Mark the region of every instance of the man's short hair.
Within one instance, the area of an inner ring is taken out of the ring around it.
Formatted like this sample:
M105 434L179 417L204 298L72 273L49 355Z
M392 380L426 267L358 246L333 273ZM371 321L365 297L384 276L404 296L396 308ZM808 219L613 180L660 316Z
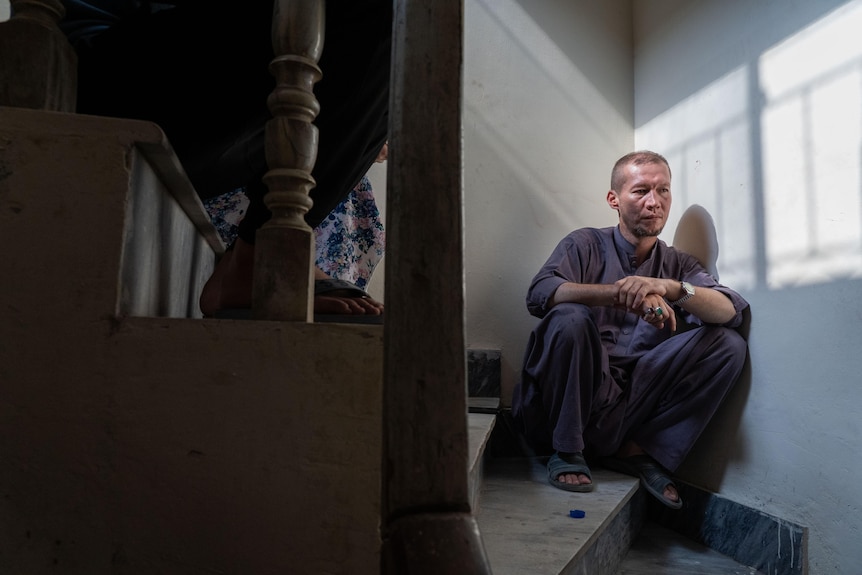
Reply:
M657 164L662 163L667 167L669 175L672 173L668 162L662 155L651 151L643 150L629 153L617 160L613 168L611 178L611 189L615 191L619 190L626 178L624 170L626 166L631 165Z

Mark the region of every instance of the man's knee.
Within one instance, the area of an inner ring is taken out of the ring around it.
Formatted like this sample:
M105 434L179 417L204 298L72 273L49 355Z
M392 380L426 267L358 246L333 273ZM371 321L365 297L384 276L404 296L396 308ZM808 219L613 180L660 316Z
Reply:
M741 367L744 362L747 355L747 342L739 332L734 329L720 326L714 326L707 328L709 335L712 339L711 346L714 350L725 358L727 362Z
M561 378L566 379L565 374L572 369L572 362L580 358L591 356L597 357L601 349L601 338L589 307L581 304L565 303L554 307L542 319L531 334L524 360L523 373L537 381L557 380Z
M553 307L545 317L544 320L549 325L549 331L553 330L562 334L572 336L578 335L590 330L596 330L595 323L592 313L589 306L583 304L573 303L561 303Z

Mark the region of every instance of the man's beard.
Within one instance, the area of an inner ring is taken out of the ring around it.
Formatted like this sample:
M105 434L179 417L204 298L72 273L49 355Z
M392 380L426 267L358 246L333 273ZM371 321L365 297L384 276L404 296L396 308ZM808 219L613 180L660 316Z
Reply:
M651 231L647 230L640 226L635 226L632 230L633 235L638 238L651 237L655 237L659 235L663 230L663 226L655 231Z
M628 228L635 237L640 238L651 237L655 237L659 235L662 231L664 227L665 222L662 222L660 227L656 231L652 231L647 229L640 224L630 225L630 222L625 222Z

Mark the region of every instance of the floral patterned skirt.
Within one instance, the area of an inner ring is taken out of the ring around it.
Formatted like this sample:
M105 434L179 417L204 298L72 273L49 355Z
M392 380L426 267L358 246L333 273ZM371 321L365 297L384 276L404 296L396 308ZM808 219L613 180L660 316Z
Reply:
M385 250L385 232L370 181L364 176L359 183L339 205L315 228L316 258L315 264L331 277L352 282L360 288L366 288L374 270L382 258ZM248 199L241 188L203 202L213 223L226 245L231 245L237 237L238 227L248 205Z

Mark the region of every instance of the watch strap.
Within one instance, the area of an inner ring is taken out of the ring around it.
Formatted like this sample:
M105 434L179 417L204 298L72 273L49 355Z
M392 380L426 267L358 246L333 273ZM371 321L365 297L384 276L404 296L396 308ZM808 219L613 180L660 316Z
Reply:
M689 284L681 280L680 285L684 293L682 297L669 303L673 306L678 306L684 303L690 299L695 295L694 288Z

